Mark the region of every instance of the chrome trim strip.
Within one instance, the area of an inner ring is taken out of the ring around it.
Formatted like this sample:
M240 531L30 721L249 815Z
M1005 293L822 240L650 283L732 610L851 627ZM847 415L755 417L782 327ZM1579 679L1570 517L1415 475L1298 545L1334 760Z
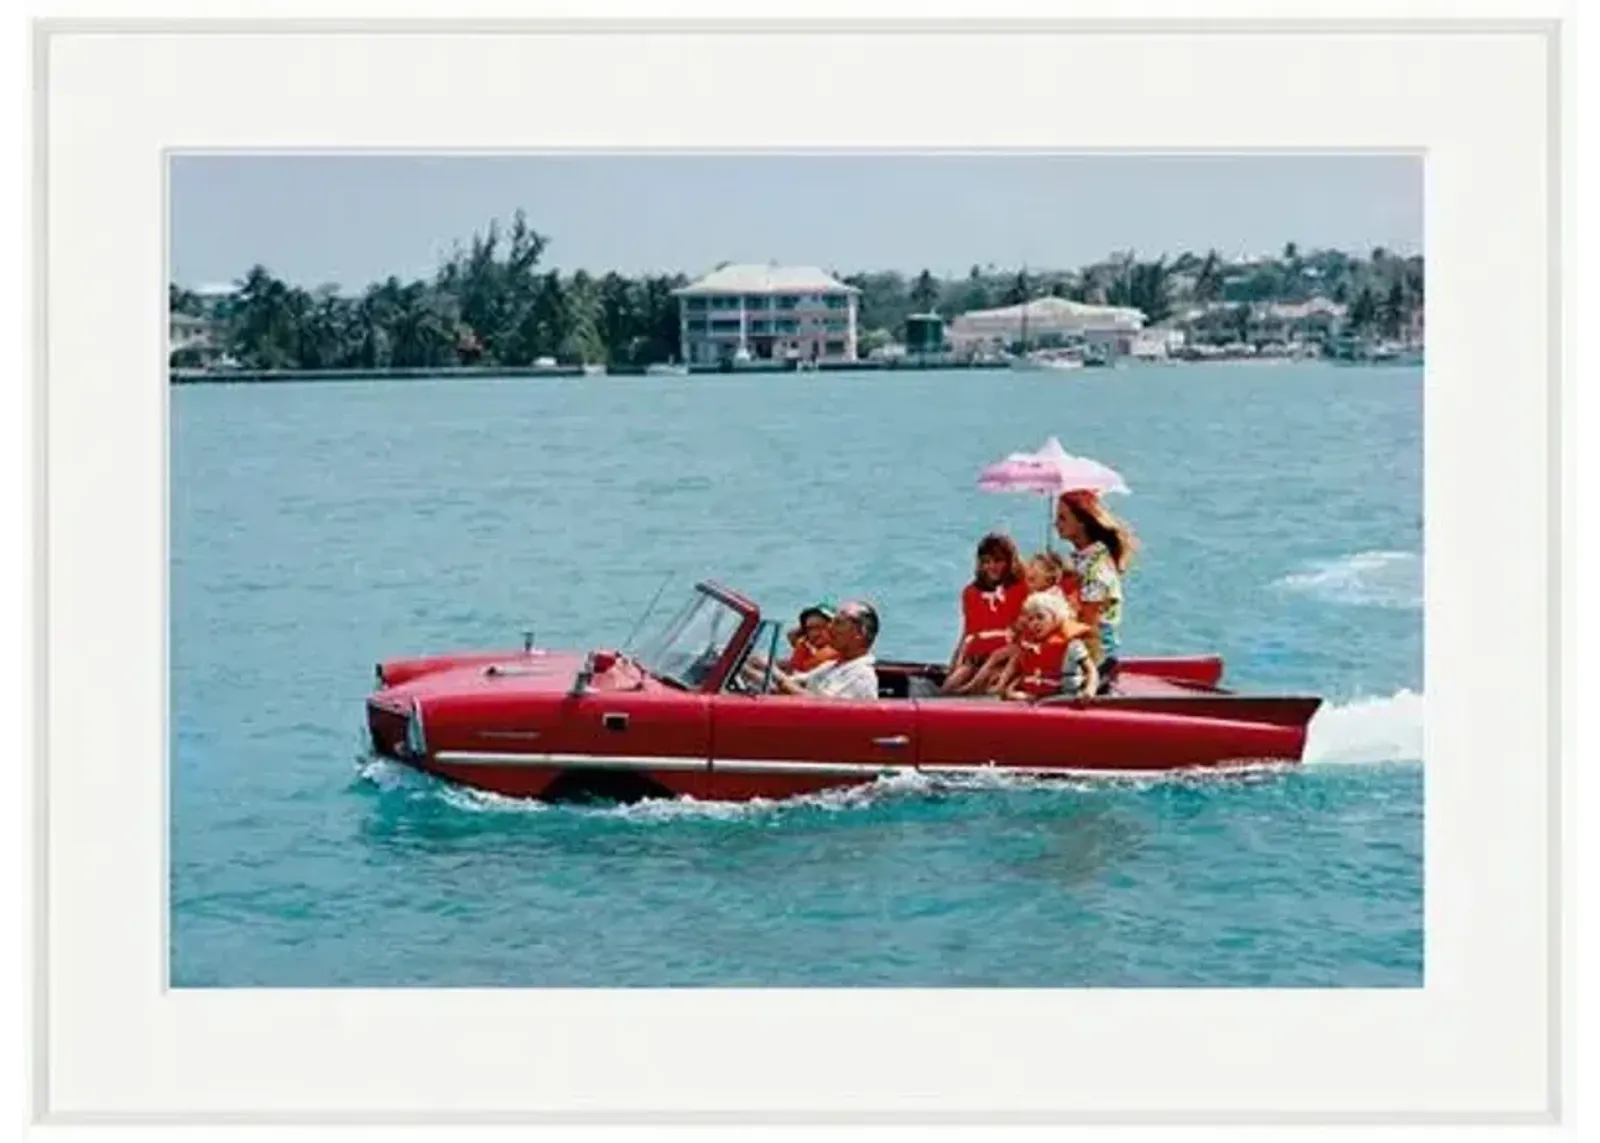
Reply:
M451 751L442 751L435 756L435 761L442 765L475 766L502 766L536 768L575 768L641 770L701 771L709 769L711 760L704 758L665 756L637 756Z
M504 766L534 768L576 768L757 774L764 773L872 778L913 773L954 776L993 773L1042 778L1146 778L1177 772L1203 772L1256 769L1297 764L1295 759L1270 759L1262 761L1141 769L1088 768L1079 766L1028 766L991 763L959 763L918 765L871 762L829 762L776 759L707 759L687 757L520 753L442 752L433 757L437 764L463 766Z
M728 759L713 761L712 773L789 773L803 775L846 776L859 776L866 777L903 774L915 772L917 767L907 764L864 762L822 762L779 760Z

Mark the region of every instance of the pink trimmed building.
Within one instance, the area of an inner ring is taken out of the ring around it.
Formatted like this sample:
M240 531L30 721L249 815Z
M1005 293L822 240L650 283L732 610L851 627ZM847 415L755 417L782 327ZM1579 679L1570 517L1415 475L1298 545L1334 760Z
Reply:
M691 365L711 365L739 361L789 360L838 362L856 360L859 291L817 268L753 264L725 265L675 292L680 304L680 332L684 363Z

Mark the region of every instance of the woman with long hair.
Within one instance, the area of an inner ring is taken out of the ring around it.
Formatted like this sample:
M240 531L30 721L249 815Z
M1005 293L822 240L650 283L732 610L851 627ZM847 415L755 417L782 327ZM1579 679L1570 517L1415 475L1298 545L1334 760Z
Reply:
M1059 537L1071 546L1068 555L1079 618L1096 632L1093 650L1099 670L1100 692L1105 693L1114 678L1117 664L1118 634L1123 612L1123 578L1139 545L1130 527L1110 512L1096 494L1087 490L1063 493L1057 500L1055 524Z

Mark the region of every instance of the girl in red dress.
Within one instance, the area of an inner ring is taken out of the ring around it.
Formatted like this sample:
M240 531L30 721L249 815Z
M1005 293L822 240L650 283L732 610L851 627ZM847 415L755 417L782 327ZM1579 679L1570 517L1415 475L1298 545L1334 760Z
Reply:
M964 694L974 690L980 671L993 660L998 663L1009 646L1012 630L1028 593L1023 563L1016 544L1008 535L992 533L982 538L977 547L974 578L963 590L961 597L962 632L952 653L947 675L941 690L943 694Z

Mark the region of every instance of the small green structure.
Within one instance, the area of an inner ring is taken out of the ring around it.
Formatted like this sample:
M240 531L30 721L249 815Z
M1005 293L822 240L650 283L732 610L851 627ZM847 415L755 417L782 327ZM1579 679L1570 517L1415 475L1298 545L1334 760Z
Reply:
M945 326L943 318L937 314L931 313L911 314L906 320L905 346L908 354L935 354L943 351Z

